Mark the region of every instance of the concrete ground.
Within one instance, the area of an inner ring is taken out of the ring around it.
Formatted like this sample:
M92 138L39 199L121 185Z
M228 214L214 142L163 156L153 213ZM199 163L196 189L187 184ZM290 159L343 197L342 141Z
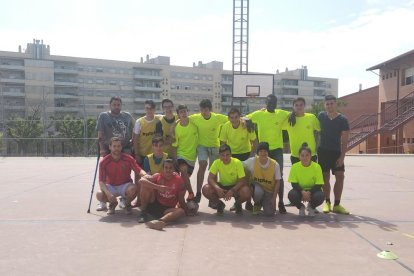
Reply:
M227 210L232 204L228 203L223 217L217 217L214 211L208 208L206 199L201 200L199 216L189 218L162 231L155 231L137 223L138 209L134 209L133 215L127 216L123 210L117 210L115 215L111 216L95 211L97 200L93 199L91 213L86 214L96 162L96 158L0 158L0 208L0 275L212 275L326 275L413 275L414 269L414 156L347 156L346 161L346 182L342 200L343 205L351 211L352 215L320 214L313 219L302 219L298 217L296 208L288 206L288 215L277 214L274 218L253 217L247 210L241 218ZM386 260L376 257L383 250L390 250L399 256L398 260ZM287 177L290 168L289 157L285 156L286 166L284 172ZM288 191L291 184L285 184Z

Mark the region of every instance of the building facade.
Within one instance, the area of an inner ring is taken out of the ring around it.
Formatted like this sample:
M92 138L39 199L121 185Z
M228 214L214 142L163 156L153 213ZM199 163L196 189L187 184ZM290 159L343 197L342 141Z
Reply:
M44 117L61 118L66 115L83 118L88 117L96 117L99 113L108 109L108 101L111 96L120 96L123 101L123 109L130 111L135 118L144 115L144 101L151 98L157 105L157 111L161 112L160 101L165 98L170 98L176 103L187 104L191 113L197 112L199 100L207 98L213 102L213 111L226 114L232 106L241 107L243 113L251 112L264 106L264 99L232 99L232 71L223 70L223 63L218 61L203 64L202 62L194 63L192 67L170 65L170 58L162 56L150 59L147 55L145 61L142 57L140 62L131 62L51 55L49 46L38 40L32 40L23 52L20 46L17 52L0 51L0 66L1 122L17 117L25 118L33 107L40 108ZM324 96L328 94L338 95L338 79L308 77L307 68L303 68L274 74L274 92L279 98L278 108L291 109L293 99L300 96L306 99L309 108L314 101L322 101Z

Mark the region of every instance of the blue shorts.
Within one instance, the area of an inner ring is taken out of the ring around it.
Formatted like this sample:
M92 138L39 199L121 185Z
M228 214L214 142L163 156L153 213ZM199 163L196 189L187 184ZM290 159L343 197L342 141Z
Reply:
M205 146L198 145L197 148L197 156L199 161L206 161L208 160L210 165L217 159L219 158L219 149L216 147L203 147Z

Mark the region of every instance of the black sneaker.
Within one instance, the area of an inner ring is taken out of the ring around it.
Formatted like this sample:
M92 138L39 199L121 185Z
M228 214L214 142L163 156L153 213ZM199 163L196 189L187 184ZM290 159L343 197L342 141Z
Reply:
M194 196L194 200L196 203L200 203L201 199L201 192L197 192L195 198Z
M236 207L235 211L237 215L242 215L243 213L242 204L240 203L235 203L235 209Z
M208 206L209 207L213 209L217 209L217 204L213 203L210 199L209 201Z
M279 202L278 207L280 215L281 214L286 214L287 212L283 202Z
M138 223L144 223L149 221L148 215L146 211L141 211L141 213L138 218Z
M224 211L225 205L220 199L217 205L217 215L223 215Z
M253 209L253 206L251 202L252 201L246 201L245 206L245 210L250 211L254 210Z

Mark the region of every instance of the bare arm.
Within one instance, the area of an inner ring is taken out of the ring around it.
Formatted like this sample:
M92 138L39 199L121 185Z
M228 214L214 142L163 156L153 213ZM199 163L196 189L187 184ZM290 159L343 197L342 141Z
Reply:
M349 131L342 131L341 136L341 154L339 158L336 163L337 163L337 167L338 165L339 167L343 165L345 156L347 149L348 142L349 138Z
M102 131L98 131L98 140L100 152L100 154L103 158L106 154L106 152L104 144L105 140L104 132Z
M149 188L157 190L161 192L165 192L171 188L168 187L164 185L160 185L153 182L153 178L149 177L142 177L139 181L141 184L142 185Z
M115 196L108 190L106 185L103 181L99 181L99 185L101 190L106 196L109 202L116 202L117 200Z

